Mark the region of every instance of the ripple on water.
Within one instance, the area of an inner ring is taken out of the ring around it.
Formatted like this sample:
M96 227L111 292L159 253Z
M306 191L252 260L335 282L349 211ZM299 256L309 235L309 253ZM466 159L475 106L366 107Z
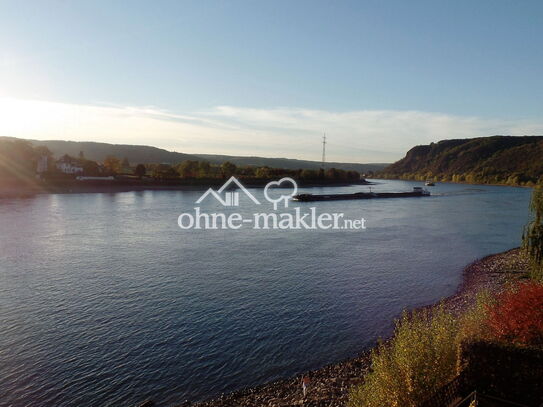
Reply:
M25 200L3 201L0 207L0 304L0 406L131 406L149 397L164 407L186 399L194 399L286 376L351 356L390 330L392 320L403 308L429 303L455 291L462 267L476 258L517 246L526 217L530 190L504 187L438 184L427 199L334 202L319 206L319 210L343 211L346 218L366 217L368 230L359 232L327 231L183 231L177 228L177 216L198 198L199 191L162 191L110 194L44 195ZM389 180L371 188L384 191L412 189L413 183ZM343 187L333 191L354 192L366 187ZM254 209L246 205L239 210L248 215Z

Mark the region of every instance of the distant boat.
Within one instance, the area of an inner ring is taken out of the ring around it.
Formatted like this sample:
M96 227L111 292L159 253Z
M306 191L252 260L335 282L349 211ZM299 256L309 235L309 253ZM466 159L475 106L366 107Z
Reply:
M425 182L425 186L435 186L435 183L432 181L428 180Z
M349 194L331 194L325 195L303 194L293 196L293 199L297 201L319 201L342 200L374 199L375 198L394 198L417 197L429 196L430 192L420 187L414 187L412 192L360 192Z

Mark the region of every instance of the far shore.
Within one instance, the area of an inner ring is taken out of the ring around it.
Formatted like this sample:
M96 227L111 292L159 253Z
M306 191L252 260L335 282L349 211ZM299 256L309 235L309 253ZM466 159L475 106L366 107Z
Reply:
M365 374L370 370L370 349L365 349L356 357L326 366L312 371L300 373L299 375L213 397L205 401L194 402L186 401L180 403L178 407L260 407L265 406L274 407L301 406L318 407L322 406L333 407L342 407L347 405L350 387L363 383ZM487 256L472 263L465 267L463 271L463 280L454 294L441 301L447 309L454 313L460 313L474 303L477 293L483 290L498 292L512 278L516 278L527 270L528 264L520 249L516 248L500 253ZM305 398L302 393L301 380L305 375L311 379L309 391ZM142 407L150 407L154 405L150 399L138 405ZM429 304L418 309L430 307L436 304Z
M490 186L512 187L525 188L533 188L535 185L514 185L502 183L471 183L463 181L432 181L436 184L452 184L467 185ZM376 179L398 181L418 182L422 183L427 182L424 180L411 179L395 178L381 178L377 177L373 179Z
M211 179L204 182L197 180L185 180L181 182L170 182L166 181L158 182L131 180L97 181L80 181L70 180L69 182L55 183L35 183L24 185L14 185L0 186L0 198L24 198L39 194L60 194L83 193L111 193L141 191L171 191L204 190L210 187L220 187L225 181L225 179ZM363 180L353 182L336 182L316 183L298 182L298 187L342 187L354 185L366 186L375 185L375 183ZM276 180L248 181L241 180L245 187L250 188L263 188L268 182Z

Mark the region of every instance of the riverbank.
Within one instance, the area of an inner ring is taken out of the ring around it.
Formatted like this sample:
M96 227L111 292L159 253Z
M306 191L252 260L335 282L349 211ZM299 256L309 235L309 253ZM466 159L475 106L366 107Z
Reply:
M25 198L40 194L59 194L82 193L111 193L141 191L172 191L195 190L204 190L210 187L219 188L225 181L225 179L187 180L174 182L130 179L117 179L115 180L91 180L87 181L67 180L52 182L36 182L17 185L13 184L9 185L0 185L0 198ZM328 182L322 183L302 182L298 181L298 187L344 187L353 185L370 186L375 184L364 180L353 182ZM273 179L265 180L248 180L240 179L244 186L248 188L264 188Z
M204 407L259 407L264 406L285 407L289 406L332 407L346 406L350 387L361 383L365 374L369 371L369 349L355 358L334 364L290 378L234 392L206 401L195 403L185 402L179 406ZM478 292L485 290L496 294L509 280L521 278L526 273L528 265L526 258L519 249L513 249L508 251L488 256L476 261L464 268L463 273L463 280L455 294L443 300L445 307L455 313L460 313L469 307L474 301ZM310 389L306 398L302 397L301 380L303 376L308 376L311 380Z
M523 188L533 188L539 184L534 183L530 184L517 184L505 183L483 182L478 182L456 181L449 180L447 181L433 181L435 185L442 184L457 184L461 185L486 186L514 187ZM404 181L425 183L426 180L413 178L386 177L382 178L374 178L376 179L398 181Z

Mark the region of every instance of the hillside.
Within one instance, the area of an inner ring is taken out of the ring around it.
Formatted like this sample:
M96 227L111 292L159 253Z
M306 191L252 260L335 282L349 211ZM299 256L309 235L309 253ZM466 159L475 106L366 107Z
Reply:
M468 139L445 140L427 145L417 146L408 151L405 157L397 162L385 168L380 174L387 178L394 178L442 181L507 184L512 185L531 185L543 181L543 136L525 136L521 137L505 136L493 136Z
M151 146L129 145L115 144L92 142L81 142L57 140L48 140L44 141L34 140L28 140L35 146L46 146L53 154L57 158L65 154L77 157L82 150L87 159L99 162L103 162L107 156L114 156L122 159L126 158L132 163L176 163L187 160L198 160L198 157L188 154L173 152Z
M218 164L226 161L230 161L237 165L244 166L248 165L253 166L268 166L274 168L297 169L319 169L321 166L321 162L317 161L300 160L296 159L278 158L249 157L237 156L215 155L195 154L201 159ZM367 163L369 164L353 163L327 162L325 167L346 170L353 170L362 173L373 172L381 170L389 164L381 163Z
M282 158L249 157L221 155L199 154L188 154L169 151L151 146L114 144L93 142L83 142L56 140L28 140L35 146L46 146L57 158L65 154L77 157L82 150L86 159L101 162L109 155L122 159L127 158L130 163L134 164L141 163L145 164L158 163L176 164L188 160L207 161L213 164L219 164L228 161L239 166L251 165L257 167L269 166L273 168L296 169L319 169L322 163L316 161L312 161ZM326 162L327 168L333 168L356 171L363 173L380 171L389 164L374 163L370 164Z

